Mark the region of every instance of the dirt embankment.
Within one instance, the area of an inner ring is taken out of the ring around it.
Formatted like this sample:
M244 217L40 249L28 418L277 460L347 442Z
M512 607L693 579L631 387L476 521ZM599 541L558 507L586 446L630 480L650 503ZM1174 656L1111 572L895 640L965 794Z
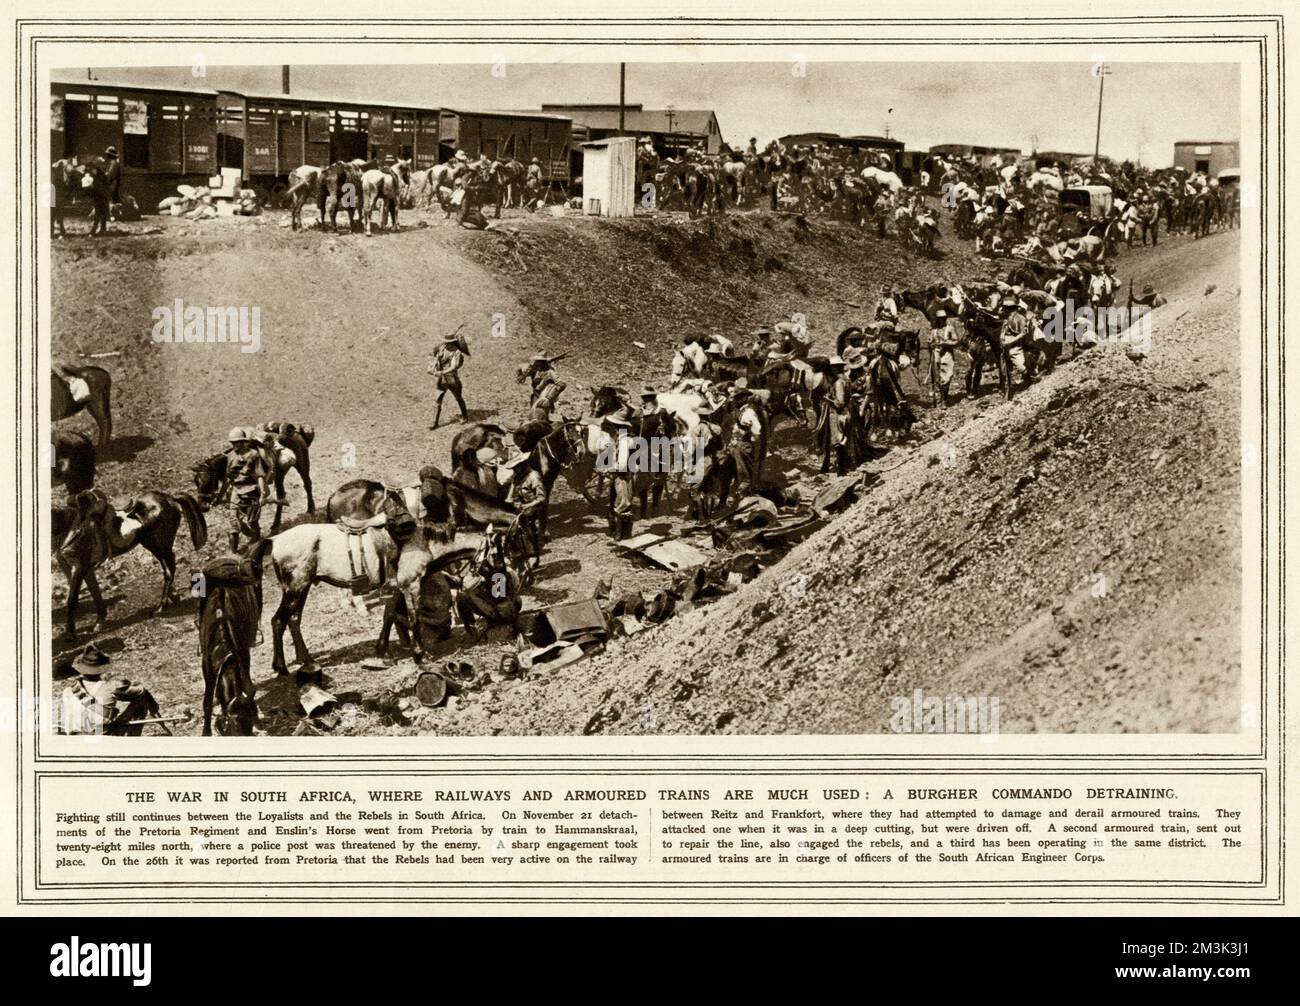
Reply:
M726 733L887 732L896 697L996 696L1002 731L1235 731L1240 675L1240 478L1239 295L1235 236L1161 250L1142 260L1143 271L1171 300L1152 318L1151 356L1137 363L1116 345L1092 351L1008 404L986 402L983 414L957 426L955 414L937 420L948 432L917 450L850 511L737 594L626 641L547 685L545 698L528 688L503 703L491 720L511 732Z
M921 433L951 432L957 467L928 463L933 444L899 467L900 451L879 462L880 485L849 515L735 596L551 676L498 684L401 728L358 718L356 732L568 733L584 731L870 732L886 728L885 697L915 686L1004 696L1002 729L1214 728L1228 724L1235 681L1221 638L1235 633L1236 569L1236 355L1215 352L1216 338L1235 350L1235 235L1122 257L1119 272L1155 282L1172 297L1157 323L1156 352L1140 367L1110 352L1072 365L1008 407L989 395L928 417ZM430 432L432 386L424 370L440 336L464 322L474 352L464 380L473 418L520 418L527 392L512 381L514 367L540 348L568 353L566 413L581 411L584 387L665 380L671 349L688 330L734 335L800 311L824 351L842 326L863 321L879 287L987 277L991 268L950 239L941 262L901 254L896 244L824 222L750 214L693 223L676 217L599 222L512 216L498 233L463 232L434 215L406 215L407 231L370 238L283 230L271 216L248 224L170 224L158 235L55 245L53 333L55 356L110 352L117 438L100 480L111 493L189 488L188 465L221 447L228 427L281 418L316 425L313 466L318 507L339 483L364 475L414 473L429 460L445 466L454 426ZM118 668L152 688L165 708L198 704L201 693L189 602L153 619L142 612L158 588L153 560L127 556L105 573ZM619 589L659 590L668 576L629 564L603 538L603 519L562 487L555 502L551 543L530 607L589 595L598 578L613 577ZM334 691L366 697L408 686L415 668L406 659L377 670L368 659L378 620L353 614L342 592L319 586L308 603L303 630ZM186 304L260 307L262 351L245 354L230 346L154 345L149 312L180 297ZM253 655L262 712L290 714L295 696L271 678L269 645ZM789 429L778 436L775 463L808 472L807 434ZM509 645L500 640L456 653L490 669ZM1124 698L1140 682L1168 698L1147 708ZM779 588L797 570L808 578L800 603ZM305 496L291 474L288 514L300 520ZM215 551L230 523L225 510L210 513ZM681 525L680 510L637 528L669 531ZM1089 601L1095 573L1108 577L1104 601ZM268 576L264 629L279 596ZM1221 273L1215 294L1202 297L1206 273ZM183 580L194 562L187 543L179 547ZM1214 610L1196 641L1193 613ZM1181 601L1164 590L1186 572ZM1189 683L1181 667L1194 666L1207 680ZM1167 356L1177 339L1191 350Z

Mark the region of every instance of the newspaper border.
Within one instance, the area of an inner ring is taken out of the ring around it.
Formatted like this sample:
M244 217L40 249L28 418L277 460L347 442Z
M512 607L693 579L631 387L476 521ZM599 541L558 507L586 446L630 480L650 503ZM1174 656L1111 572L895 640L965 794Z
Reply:
M1285 903L1285 861L1286 791L1285 699L1285 380L1277 381L1278 449L1276 458L1269 459L1273 383L1268 378L1269 348L1284 367L1285 358L1285 191L1268 171L1271 150L1278 161L1277 179L1285 178L1285 53L1283 15L1156 15L1099 17L877 19L314 19L301 21L242 18L216 19L87 19L78 23L62 19L20 19L15 21L15 95L21 101L26 73L28 135L24 137L24 115L15 115L15 277L19 296L16 298L16 331L26 339L15 339L15 375L22 375L24 351L31 351L28 372L32 384L15 395L15 485L20 493L16 511L20 552L17 567L14 612L21 612L20 631L15 633L16 667L24 667L24 653L33 658L30 667L35 670L35 694L46 684L41 673L42 639L39 631L50 602L42 593L48 574L33 555L30 574L22 551L25 537L29 543L41 541L42 519L38 492L25 501L20 497L25 473L33 486L40 486L40 467L34 448L23 455L24 444L33 448L37 441L39 422L39 228L34 214L40 175L34 172L38 151L38 106L43 94L37 74L37 49L41 42L269 43L268 44L381 44L397 41L388 37L334 35L328 39L301 36L252 35L249 37L179 36L77 34L89 26L201 26L211 32L232 25L291 27L294 23L347 26L387 25L411 29L461 26L487 27L498 24L518 27L634 27L646 31L671 27L785 26L830 29L901 27L902 28L997 26L1122 28L1125 25L1171 25L1207 29L1207 34L1106 36L1106 43L1255 43L1259 52L1261 142L1260 144L1260 329L1264 379L1261 383L1260 698L1265 713L1269 712L1269 656L1275 656L1277 669L1276 744L1278 757L1277 898L1271 902L1249 899L1252 903ZM633 770L617 767L598 772L563 769L563 762L633 762L646 767L634 773L653 776L681 769L653 767L654 763L690 761L693 773L704 776L722 770L702 767L739 762L760 767L750 770L727 768L728 774L765 775L804 774L839 775L851 770L769 768L764 763L863 763L855 770L877 775L1076 771L1064 766L1060 770L1009 767L1015 761L1143 762L1148 769L1101 769L1098 774L1256 774L1248 770L1166 769L1165 763L1257 761L1268 758L1271 716L1261 714L1258 752L1181 754L893 754L867 751L847 754L572 754L456 753L453 754L403 752L400 754L329 755L330 764L362 762L376 765L373 775L388 770L399 756L403 763L507 761L517 764L551 764L552 768L457 771L457 775L553 775L557 770L568 774L633 775ZM29 766L24 762L24 730L16 730L17 902L27 904L50 904L50 899L28 899L24 887L25 780L36 782L35 800L39 804L39 778L54 773L36 771L37 764L102 765L106 752L100 747L92 756L43 753L38 731ZM557 37L552 39L523 39L498 36L434 37L407 36L401 42L416 44L462 45L517 44L521 41L562 44L567 46L637 44L682 45L682 37ZM720 38L701 36L689 40L713 47L732 45L760 47L791 44L833 44L838 46L888 46L935 44L933 36ZM114 755L107 756L120 762L143 765L158 762L173 764L202 760L204 763L258 763L301 762L299 755ZM1270 632L1270 523L1269 492L1273 476L1278 480L1277 559L1279 568L1274 632ZM1028 41L1023 36L945 38L946 45L1070 44L1092 41L1098 36L1040 37ZM884 903L1005 904L1009 899L834 899L830 903L814 899L790 899L804 904ZM867 768L879 762L906 761L908 764L978 762L1007 768L941 769ZM1263 788L1262 825L1264 878L1267 879L1269 804L1266 765L1257 770ZM286 777L309 774L373 774L348 770L262 772L247 769L201 775L276 775ZM142 899L58 899L58 904L123 904L174 900L154 897ZM1273 287L1268 284L1271 263L1269 217L1277 217L1277 280ZM1042 903L1134 903L1137 899L1015 899ZM197 775L201 773L109 772L80 773L83 777ZM732 899L631 899L637 903L735 903ZM1265 34L1227 34L1213 31L1214 27L1267 26ZM1170 899L1163 904L1240 904L1242 899ZM276 898L175 898L179 902L241 900L263 903ZM565 904L624 903L626 899L563 899ZM63 25L71 34L42 35L37 30ZM450 774L452 770L404 769L405 774ZM1005 889L1034 885L1033 881L990 884ZM789 904L785 899L745 899L745 903ZM447 899L447 903L483 903L499 899ZM326 901L393 901L330 896ZM511 902L555 902L557 899L510 898ZM1270 307L1276 307L1278 320L1271 331L1269 326ZM30 297L30 311L24 312L24 280ZM20 718L23 714L20 688L14 700ZM38 835L38 816L31 818L32 836ZM779 884L745 884L746 888L768 888ZM1150 885L1120 882L1126 888ZM814 883L794 882L793 886L819 886ZM1275 199L1280 213L1269 213ZM23 60L23 43L27 41L27 61ZM948 889L962 885L937 882ZM1276 650L1270 650L1270 639L1276 639ZM311 901L303 898L284 899L293 902Z

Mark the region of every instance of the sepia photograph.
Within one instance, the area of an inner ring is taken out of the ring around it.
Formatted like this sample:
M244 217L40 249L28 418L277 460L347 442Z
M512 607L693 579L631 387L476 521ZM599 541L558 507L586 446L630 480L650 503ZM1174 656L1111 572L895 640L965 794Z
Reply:
M357 62L233 62L197 47L190 65L60 64L47 79L50 549L45 599L55 731L68 735L331 737L475 737L645 735L1239 734L1243 720L1243 515L1243 477L1258 478L1261 453L1243 436L1242 401L1261 399L1259 329L1242 297L1242 222L1260 214L1261 159L1243 159L1243 79L1239 62L1059 58L1046 45L1005 59L826 59L788 47L756 60L701 44L692 58L473 62Z

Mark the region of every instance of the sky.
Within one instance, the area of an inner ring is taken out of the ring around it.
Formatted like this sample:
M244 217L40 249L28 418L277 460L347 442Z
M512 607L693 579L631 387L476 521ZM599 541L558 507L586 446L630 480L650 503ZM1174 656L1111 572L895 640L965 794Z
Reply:
M955 62L809 62L799 69L792 62L627 64L627 101L651 108L705 108L715 110L725 140L740 147L753 135L762 142L787 133L815 131L893 135L914 150L951 142L1091 154L1096 127L1099 81L1091 63ZM618 64L532 63L492 67L488 64L365 66L353 65L296 65L291 68L291 89L339 98L478 110L539 108L542 103L618 102ZM1240 138L1240 74L1236 63L1113 63L1105 82L1100 152L1157 167L1171 164L1176 140L1236 140ZM280 93L280 66L207 66L201 79L188 68L77 68L55 72L56 79L84 79L87 71L100 81Z

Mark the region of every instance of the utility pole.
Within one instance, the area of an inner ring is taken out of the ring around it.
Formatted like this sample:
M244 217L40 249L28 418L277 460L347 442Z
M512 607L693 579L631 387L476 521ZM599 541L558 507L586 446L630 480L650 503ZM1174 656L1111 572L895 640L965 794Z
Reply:
M668 104L666 107L665 114L668 121L668 132L672 133L674 129L675 115L675 110L673 104Z
M290 65L282 65L281 81L282 93L287 96L290 92Z
M625 62L620 62L619 95L619 123L618 127L620 136L625 135L625 98L626 66Z
M1093 72L1099 79L1099 90L1096 132L1094 151L1094 161L1098 160L1102 117L1102 106L1104 94L1104 79L1111 72L1103 58L1094 65Z

